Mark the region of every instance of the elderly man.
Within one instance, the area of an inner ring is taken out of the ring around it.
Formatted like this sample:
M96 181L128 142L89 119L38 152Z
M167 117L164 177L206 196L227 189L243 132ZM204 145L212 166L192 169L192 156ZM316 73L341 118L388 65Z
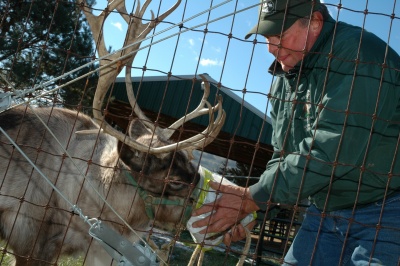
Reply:
M246 37L255 34L264 36L268 44L268 51L276 57L269 70L274 77L270 95L273 132L272 141L275 151L258 183L247 188L226 186L213 183L212 188L222 191L222 196L215 204L205 205L193 214L198 215L214 210L214 214L192 225L198 227L208 225L207 232L220 232L230 228L248 213L262 209L270 213L275 203L297 205L306 198L311 202L301 227L284 260L284 265L398 265L400 258L400 158L399 152L400 114L400 56L381 40L364 29L333 20L320 0L276 0L272 1L260 1L259 22ZM238 224L232 234L225 235L225 244L244 237L244 228Z

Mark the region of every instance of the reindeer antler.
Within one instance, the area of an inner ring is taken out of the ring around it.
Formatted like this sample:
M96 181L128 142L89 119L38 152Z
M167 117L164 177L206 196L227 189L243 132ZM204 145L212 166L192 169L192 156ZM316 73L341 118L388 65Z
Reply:
M197 148L203 148L214 140L220 131L224 123L226 117L226 113L222 108L222 97L218 95L218 103L213 107L207 100L210 93L210 84L204 76L200 75L203 81L202 83L204 91L202 99L198 107L194 110L177 121L167 128L163 129L159 127L155 128L153 123L144 114L137 103L136 98L133 92L131 77L131 67L127 65L126 70L125 80L129 102L138 118L150 129L154 132L155 130L156 135L161 136L165 139L169 139L175 131L177 129L185 123L195 118L205 114L209 114L209 124L204 131L188 139L172 144L157 148L145 146L131 139L127 136L109 125L103 126L104 130L126 144L138 150L155 154L158 154L172 151L176 149L185 149L191 151ZM213 115L216 111L218 116Z
M143 16L151 1L152 0L146 0L142 8L139 0L137 2L137 6L134 15L128 15L126 11L125 0L108 0L108 5L99 16L95 16L91 13L91 9L87 5L86 0L82 0L81 8L86 16L94 37L97 42L97 50L101 59L100 62L101 69L99 75L99 79L93 102L93 115L96 122L100 124L101 128L106 132L128 145L138 150L155 154L167 152L177 149L193 149L203 147L213 141L221 129L225 120L226 115L222 107L222 99L219 95L217 105L213 107L207 100L210 92L209 82L202 76L204 91L203 97L198 107L193 111L177 121L169 127L165 129L155 128L153 124L143 113L137 103L133 91L131 77L131 67L141 43L155 26L163 20L177 8L182 1L179 0L168 10L157 18L154 17L154 13L151 10L151 20L146 23L142 23ZM121 132L115 129L106 122L102 113L102 105L107 92L124 66L126 67L125 79L128 97L130 103L135 113L142 122L157 135L169 139L175 131L186 122L201 115L209 114L209 125L203 132L185 140L169 145L157 148L149 147L137 142ZM104 22L112 10L117 10L123 18L129 25L124 45L125 49L120 53L111 54L107 51L104 40L103 29ZM214 112L218 112L216 117L214 117ZM124 59L118 60L122 55Z
M81 6L89 24L94 37L96 41L97 50L100 58L107 57L107 59L100 60L100 67L108 66L100 69L98 83L95 94L93 104L93 111L94 119L101 124L104 118L101 112L103 101L108 90L126 63L134 59L140 46L141 42L155 26L176 9L182 0L179 0L168 10L156 19L154 18L154 14L151 10L152 19L146 23L142 23L142 18L151 0L146 1L141 9L139 0L133 17L126 14L125 0L109 0L108 5L102 12L100 15L96 16L91 13L91 10L87 4L86 0L83 0ZM124 45L128 47L121 52L121 54L117 53L111 54L107 51L105 44L103 30L103 26L106 19L110 13L114 9L118 11L124 19L129 25ZM129 56L119 61L117 60L124 54ZM108 62L119 62L111 64ZM133 44L128 46L127 44Z

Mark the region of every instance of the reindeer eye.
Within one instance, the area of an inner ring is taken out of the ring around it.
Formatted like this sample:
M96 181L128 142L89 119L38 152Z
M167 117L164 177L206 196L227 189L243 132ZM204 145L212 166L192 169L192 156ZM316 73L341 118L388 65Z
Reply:
M170 187L174 190L179 190L183 188L184 184L182 182L178 182L176 181L170 180L168 183Z

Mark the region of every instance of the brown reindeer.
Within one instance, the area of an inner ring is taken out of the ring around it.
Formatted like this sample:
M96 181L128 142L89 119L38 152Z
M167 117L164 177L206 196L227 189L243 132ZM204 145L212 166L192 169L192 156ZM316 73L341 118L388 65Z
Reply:
M222 127L225 117L221 101L214 107L208 103L209 83L204 79L204 96L197 109L164 130L154 126L137 105L131 86L130 68L141 40L163 19L179 5L180 0L167 12L145 24L141 24L141 18L150 1L146 1L142 9L138 4L133 23L126 11L123 0L109 2L108 9L96 17L91 14L84 0L81 6L88 19L95 38L99 40L98 52L101 57L107 56L101 33L102 22L113 8L120 12L130 25L127 35L127 44L137 42L138 44L126 49L124 58L114 54L110 55L111 60L101 60L99 81L93 105L94 119L75 111L56 108L35 108L28 105L13 108L0 114L0 127L5 134L0 134L0 236L4 244L4 249L15 255L17 265L47 265L56 263L61 255L86 255L85 264L109 265L111 258L99 258L105 252L88 233L87 217L100 220L133 242L153 224L163 229L171 230L186 222L192 201L191 194L199 178L197 170L190 162L189 154L192 149L205 146L214 139ZM131 121L126 135L116 130L106 123L102 112L104 96L121 69L121 65L126 66L126 85L132 107L138 119ZM204 114L210 115L210 124L203 132L186 140L176 143L169 140L174 131L191 119Z

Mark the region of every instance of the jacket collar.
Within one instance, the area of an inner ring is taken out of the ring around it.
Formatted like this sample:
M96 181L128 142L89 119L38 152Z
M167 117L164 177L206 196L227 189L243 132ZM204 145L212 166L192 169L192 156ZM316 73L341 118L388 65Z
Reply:
M302 73L304 74L313 69L314 65L317 60L321 55L319 52L329 39L331 38L336 22L330 15L327 20L324 21L324 24L319 37L318 38L307 56L303 60ZM284 72L280 63L275 59L267 71L272 75L283 77L290 78L296 77L300 70L301 64L302 62L300 62L292 69L288 72Z

